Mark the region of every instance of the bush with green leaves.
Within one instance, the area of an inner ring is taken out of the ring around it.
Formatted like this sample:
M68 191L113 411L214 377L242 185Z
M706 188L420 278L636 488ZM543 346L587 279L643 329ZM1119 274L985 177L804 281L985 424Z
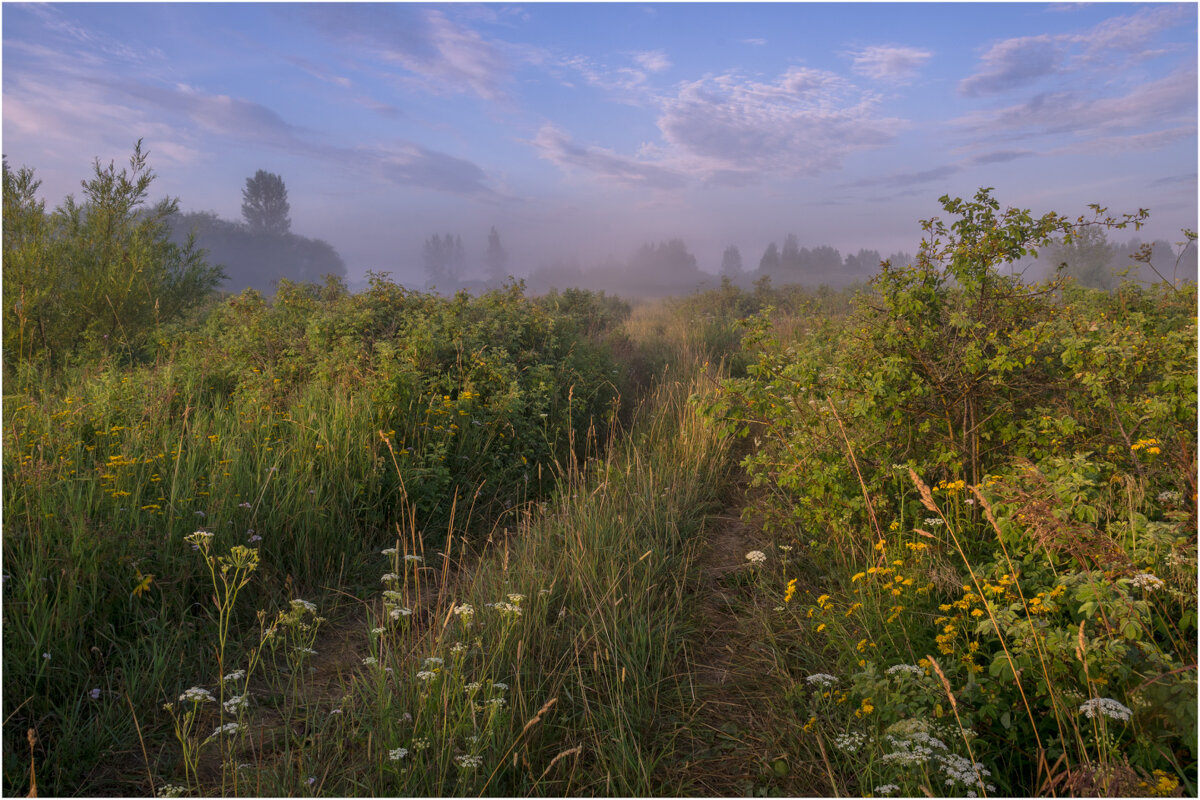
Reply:
M224 274L206 263L204 255L190 240L181 246L169 241L168 219L177 212L177 200L165 199L147 206L148 193L155 176L138 141L127 170L96 162L92 178L82 181L83 203L70 196L50 215L36 195L40 185L31 168L10 169L6 161L3 168L3 275L6 299L3 316L6 371L36 362L59 367L77 353L139 356L159 325L179 319L206 301Z
M940 669L941 713L953 712L976 761L987 766L994 784L1011 793L1100 790L1146 792L1158 770L1182 786L1195 787L1196 469L1196 285L1124 283L1110 294L1065 283L1026 285L1007 268L1054 240L1092 229L1141 224L1144 213L1113 219L1102 209L1076 219L1001 208L987 189L971 200L941 199L953 221L929 220L918 262L904 269L884 268L850 314L787 341L762 317L747 340L757 356L745 379L729 381L713 412L758 445L743 462L760 497L754 508L781 542L806 547L819 565L827 601L796 619L796 631L822 659L835 658L844 680L899 663L918 664L928 678ZM855 677L859 690L842 709L880 708L881 699ZM903 784L909 792L942 790L924 773ZM879 757L887 754L886 726L871 730ZM862 779L896 784L897 775L867 771ZM839 605L837 637L825 606ZM822 722L835 727L847 721L834 712Z

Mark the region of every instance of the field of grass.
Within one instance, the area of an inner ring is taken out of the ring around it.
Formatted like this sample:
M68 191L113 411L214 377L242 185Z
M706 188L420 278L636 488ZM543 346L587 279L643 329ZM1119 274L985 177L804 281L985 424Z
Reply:
M157 333L140 353L95 352L67 363L6 364L4 411L4 793L96 795L852 795L1194 795L1196 791L1196 285L1122 286L1109 294L1066 285L1031 286L1001 275L996 265L1047 234L979 205L969 224L942 230L912 268L883 271L860 292L732 287L640 307L580 290L529 299L518 285L476 298L413 294L378 276L367 292L285 283L272 303L248 292Z

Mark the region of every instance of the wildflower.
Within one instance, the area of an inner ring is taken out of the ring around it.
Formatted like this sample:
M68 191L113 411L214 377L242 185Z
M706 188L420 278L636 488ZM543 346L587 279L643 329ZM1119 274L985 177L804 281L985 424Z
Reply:
M256 534L253 530L249 530L248 533L247 541L253 543L257 542L262 541L262 536Z
M467 646L462 642L457 642L450 648L450 652L456 655L463 653L467 650Z
M496 698L492 698L486 701L485 705L491 706L496 709L502 708L506 704L506 700L502 697L498 697Z
M421 556L413 554L406 554L403 559L407 562L416 562L418 563L423 561L423 558Z
M512 593L507 595L508 600L512 603L519 604L525 599L525 595L518 593Z
M863 572L859 572L854 574L851 579L852 583L857 581L862 578L867 574Z
M387 573L381 576L381 582L385 584L393 583L399 580L399 576L394 573Z
M431 656L424 659L424 665L426 669L440 666L444 664L444 659L440 657Z
M290 604L294 610L300 610L307 611L316 614L316 607L314 603L301 599L293 599Z
M497 682L493 682L492 685L493 688L499 691L505 691L510 687L505 683Z
M755 565L759 565L766 562L766 555L761 551L753 550L745 554L746 559Z
M427 749L430 745L428 738L419 738L413 740L411 744L413 750L418 752Z
M460 616L469 617L475 613L473 607L467 603L454 606L453 613Z
M907 664L897 664L887 669L886 673L890 675L902 674L910 674L916 676L924 676L925 672L919 667Z
M179 702L190 702L194 703L207 702L215 702L215 699L209 691L200 687L192 687L179 696Z
M455 761L464 769L470 769L477 768L482 765L482 757L475 755L461 755L455 757Z
M832 675L824 673L816 673L809 676L805 679L807 683L824 688L830 687L838 682L838 678Z
M380 551L381 554L386 555L394 555L398 553L397 547L390 547L392 548L387 548Z
M386 632L386 629L382 627L373 627L370 632L374 635L381 635Z
M493 603L493 607L503 615L508 616L520 616L522 613L522 609L516 604L505 602Z
M877 795L886 796L890 795L899 790L897 785L889 783L874 787L873 793Z
M362 663L367 666L373 666L378 665L378 659L373 656L367 656L362 659Z
M835 736L833 740L833 745L843 752L850 754L854 754L862 747L865 742L865 738L864 734L857 732L845 732Z
M251 503L247 501L244 501L238 504L239 509L240 508L247 508L247 509L252 507Z
M227 713L235 714L247 707L249 703L246 693L241 695L232 697L223 704L223 707Z
M1093 720L1098 712L1103 715L1119 721L1130 721L1133 711L1112 698L1093 698L1082 704L1078 710L1088 718Z
M392 607L389 613L390 617L394 620L398 620L402 617L408 617L413 613L411 609L399 607Z
M389 751L389 759L393 761L398 761L405 757L409 752L407 748L399 747Z
M779 549L785 553L791 552L794 548L790 545L779 545Z
M208 738L211 739L215 738L221 735L237 733L243 728L243 724L236 722L230 722L216 728Z
M793 578L788 583L785 591L784 602L785 604L790 602L795 593L796 589L797 579Z
M98 688L93 688L89 693L90 697L94 700L98 700L101 696L101 690Z
M924 522L927 526L934 527L940 526L944 524L944 522L941 518L931 517L929 518L925 518Z
M404 594L399 591L389 589L382 592L383 596L386 600L390 600L394 602L400 602L404 600Z
M463 689L468 693L472 693L482 688L482 684L477 681L469 683Z
M1162 588L1164 584L1162 580L1150 573L1141 573L1130 580L1131 584L1146 591L1153 591Z
M1179 492L1171 491L1163 491L1158 494L1157 498L1159 502L1165 504L1177 502L1179 501L1181 496Z
M436 675L436 673L431 671L426 670L422 670L417 672L416 677L420 680L428 682L432 680Z
M979 786L982 776L990 776L990 772L983 764L971 761L964 757L951 753L947 753L938 757L943 772L947 777L945 783L948 787L952 787L959 783L965 786Z
M307 647L295 647L292 651L304 655L317 655L317 651L311 648Z
M157 790L156 796L160 798L176 798L184 796L185 792L187 791L186 787L173 784L166 784Z
M203 547L207 547L213 538L213 534L203 530L197 530L190 534L184 537L184 542L193 545L194 550Z

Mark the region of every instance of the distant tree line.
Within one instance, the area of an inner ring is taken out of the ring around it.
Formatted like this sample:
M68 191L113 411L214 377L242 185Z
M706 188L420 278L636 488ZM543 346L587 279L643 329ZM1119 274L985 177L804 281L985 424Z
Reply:
M323 240L308 238L291 233L290 206L286 187L282 177L259 169L254 176L247 179L242 194L242 222L226 220L211 212L176 213L170 220L171 237L177 244L194 235L196 245L206 251L209 262L222 266L226 276L220 288L234 293L250 288L272 295L278 281L283 278L300 282L319 282L329 275L344 279L346 272L345 264L333 247Z
M483 272L485 277L482 281L477 278L468 280L469 260L460 235L448 233L444 235L436 234L424 241L421 255L429 286L442 291L451 292L461 288L478 289L500 287L508 277L508 254L502 243L497 229L493 226L489 231L486 248L482 257Z

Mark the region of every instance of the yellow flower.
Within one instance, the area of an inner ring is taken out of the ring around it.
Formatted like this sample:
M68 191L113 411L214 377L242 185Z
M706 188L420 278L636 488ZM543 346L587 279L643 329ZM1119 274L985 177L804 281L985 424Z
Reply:
M785 592L784 602L789 603L795 593L796 589L797 579L793 578L788 583Z
M819 624L816 630L819 633L823 631L826 627L826 623L822 623L820 624Z
M862 572L859 572L852 576L852 583L857 581L865 576L866 573Z

